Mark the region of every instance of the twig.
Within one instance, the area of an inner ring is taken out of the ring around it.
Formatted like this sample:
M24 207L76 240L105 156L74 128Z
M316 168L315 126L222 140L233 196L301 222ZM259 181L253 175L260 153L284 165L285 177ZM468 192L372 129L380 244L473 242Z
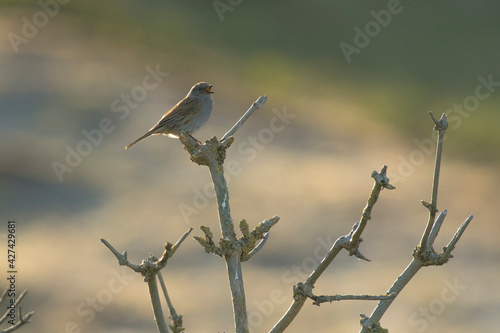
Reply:
M447 214L447 210L445 210L439 214L432 228L429 236L427 242L427 248L432 248L435 240L438 234Z
M240 239L242 246L241 261L243 262L249 260L251 256L255 255L265 244L266 241L269 236L269 230L281 219L277 216L272 217L272 218L260 223L256 226L252 232L249 232L248 225L244 219L240 223L240 229L243 235ZM262 240L257 246L256 248L256 243L258 240Z
M115 256L118 259L119 265L123 265L128 267L135 271L136 272L141 272L141 267L138 265L133 264L128 261L127 256L127 251L125 251L121 254L106 240L105 239L101 239L101 241Z
M213 235L209 227L205 226L200 226L200 229L204 232L205 238L197 236L192 237L201 244L200 245L204 248L205 252L215 254L221 257L231 254L231 247L227 240L221 239L220 242L220 246L216 245L213 240Z
M191 232L193 229L191 226L190 229L186 232L181 237L176 243L173 247L168 241L165 246L165 250L162 255L161 259L156 263L156 271L159 272L166 264L168 259L173 256L173 255L182 243Z
M362 233L367 223L371 218L371 212L374 206L378 199L381 190L384 188L391 190L395 189L395 187L389 183L389 179L386 175L387 171L387 167L385 164L382 168L380 174L373 170L372 177L375 181L372 190L368 199L367 204L364 209L362 215L359 225L354 232L350 241L350 247L349 251L350 255L354 255L359 258L365 258L359 251L359 244Z
M23 298L27 294L28 290L24 290L15 301L13 304L14 308L19 308L18 317L18 322L4 330L0 331L0 333L8 333L13 332L21 327L26 324L30 322L31 318L35 313L34 311L28 312L23 318L21 306L19 305ZM7 311L5 313L0 319L0 325L4 322L9 314L9 307L7 307ZM7 286L0 296L0 304L1 304L9 289Z
M221 141L223 141L227 138L233 135L242 124L250 117L252 113L263 106L267 100L267 95L258 98L247 111L231 129L222 137Z
M429 210L429 218L426 229L422 237L420 244L420 251L424 251L426 247L428 238L435 220L436 213L438 212L437 205L438 190L439 184L439 179L443 145L445 133L448 126L446 115L442 113L441 119L437 120L432 113L429 111L430 116L435 124L434 129L438 131L438 136L436 154L434 173L434 177L432 191L432 195L430 205L426 206Z
M268 233L265 234L263 239L261 241L248 255L249 259L252 257L261 250L267 241L270 235L269 231Z
M154 314L154 318L157 325L158 331L161 333L168 333L168 329L163 313L158 291L157 284L156 280L154 275L147 280L151 300Z
M313 294L307 296L314 300L313 305L321 306L320 304L328 302L332 303L333 301L354 300L387 300L396 297L395 293L387 295L325 295L317 296Z
M170 327L174 333L179 333L185 330L182 326L183 326L183 324L182 315L178 315L172 303L168 294L164 280L162 276L161 271L159 271L157 275L168 306L170 312L170 316L172 323Z
M473 218L473 217L472 213L462 224L459 228L455 234L453 238L449 243L444 249L444 251L443 256L446 258L450 257L451 253L451 251L455 248L456 244L459 240Z

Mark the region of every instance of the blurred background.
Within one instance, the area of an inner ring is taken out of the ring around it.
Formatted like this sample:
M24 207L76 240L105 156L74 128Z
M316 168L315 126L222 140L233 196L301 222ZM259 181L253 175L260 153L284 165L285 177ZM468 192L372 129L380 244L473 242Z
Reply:
M246 219L252 227L275 214L281 217L264 249L243 266L251 332L267 332L291 304L292 286L307 277L337 238L347 233L360 217L373 183L370 174L385 164L396 191L383 191L364 235L361 250L372 262L366 263L342 253L316 284L315 294L383 294L408 264L429 217L419 200L430 200L436 135L428 111L448 114L449 126L444 149L438 208L449 212L435 245L437 252L449 242L459 225L472 213L474 218L447 265L423 269L399 296L381 323L392 332L496 331L499 310L500 228L496 206L499 201L500 122L499 2L446 1L432 4L422 1L335 2L271 1L116 1L3 1L0 5L0 24L3 37L0 46L0 202L2 269L6 276L7 220L17 221L17 289L30 289L22 304L23 312L37 311L31 322L18 332L156 332L147 286L139 275L118 266L116 258L99 241L103 237L137 264L151 253L160 256L167 241L174 243L191 226L195 228L191 235L202 235L200 225L209 226L216 236L219 231L216 204L207 168L194 165L178 140L155 136L126 151L123 147L145 132L199 80L213 84L215 107L209 123L195 135L199 140L222 136L260 95L268 95L268 102L238 130L225 162L234 222ZM170 261L163 273L177 312L183 315L187 332L233 332L231 302L224 260L205 253L190 236ZM309 300L290 327L289 332L358 332L360 313L369 315L377 303L351 301L313 306Z

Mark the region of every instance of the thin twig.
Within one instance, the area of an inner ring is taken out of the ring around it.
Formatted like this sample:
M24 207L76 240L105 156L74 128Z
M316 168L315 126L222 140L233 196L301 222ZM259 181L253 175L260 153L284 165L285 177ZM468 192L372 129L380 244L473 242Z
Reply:
M180 238L175 244L172 250L172 256L175 252L187 237L191 232L193 229L191 226L190 229L184 233L184 235L180 237Z
M230 130L224 135L220 141L224 141L227 138L233 135L237 131L239 127L241 127L246 120L250 117L252 113L263 106L267 100L267 95L258 98L246 112Z
M390 294L382 295L325 295L317 296L313 294L307 296L314 300L313 305L319 305L323 303L336 301L351 300L386 300L391 299L396 297L395 293Z
M265 234L263 239L261 241L248 255L249 258L253 257L253 256L261 250L267 241L270 235L269 231L268 233Z
M176 314L175 308L174 308L167 291L166 286L160 270L157 274L158 275L158 279L162 288L163 293L171 313L171 315L173 311Z
M443 255L446 259L447 258L451 255L451 251L455 248L456 244L459 240L473 218L473 217L472 213L462 224L459 228L455 234L453 238L445 248Z
M161 271L158 271L157 275L164 295L167 303L167 305L169 308L172 324L170 327L173 331L175 333L184 331L182 319L182 315L178 315L168 294L164 280L162 276Z
M427 243L428 238L435 220L436 213L438 212L437 205L438 192L440 171L444 138L446 130L448 126L446 115L444 113L438 121L430 111L429 112L430 116L435 124L434 129L438 131L438 136L436 154L434 173L433 185L432 190L432 195L430 205L427 206L429 210L429 218L426 229L422 237L420 244L420 251L425 251Z
M165 246L165 250L162 255L162 256L158 262L157 260L157 271L161 270L166 264L168 259L173 256L173 255L182 243L191 232L193 229L191 226L190 229L184 233L181 237L176 243L176 244L172 246L171 244L167 242Z
M363 211L361 219L358 226L354 232L350 241L351 246L350 253L351 255L355 255L358 257L363 257L359 252L359 243L361 235L367 223L371 218L371 213L374 206L378 199L381 189L386 188L392 190L396 188L389 183L389 178L386 177L387 167L385 164L382 168L380 174L373 170L372 177L375 181L371 192L366 205Z
M252 232L249 232L249 228L248 224L244 219L240 223L240 229L243 235L239 240L242 245L241 261L244 262L250 259L251 255L255 255L265 244L265 242L269 234L270 229L280 220L279 216L275 216L262 222L257 225ZM260 240L264 240L259 243L256 248L256 243Z
M445 210L439 214L432 228L427 241L427 248L432 248L435 240L445 219L447 214L447 210Z
M128 261L127 256L127 252L125 251L121 254L106 240L105 239L101 239L101 241L115 256L118 259L119 265L124 265L130 268L136 272L141 272L141 267L138 265L133 264Z

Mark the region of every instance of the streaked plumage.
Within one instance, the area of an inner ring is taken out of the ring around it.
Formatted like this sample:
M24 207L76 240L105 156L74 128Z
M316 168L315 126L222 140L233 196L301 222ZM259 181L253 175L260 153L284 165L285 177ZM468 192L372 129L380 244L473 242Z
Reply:
M152 127L149 131L125 147L127 149L150 136L155 135L166 135L178 137L181 132L192 133L196 132L199 128L205 124L210 117L213 106L212 92L211 89L212 86L205 82L199 82L193 86L185 98L178 103L165 114L156 125Z

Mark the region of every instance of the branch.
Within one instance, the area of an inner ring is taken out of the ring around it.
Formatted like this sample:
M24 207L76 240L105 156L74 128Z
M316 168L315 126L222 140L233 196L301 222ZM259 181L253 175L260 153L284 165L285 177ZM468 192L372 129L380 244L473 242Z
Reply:
M433 129L438 131L438 135L436 155L435 164L433 186L432 191L432 195L430 204L425 205L429 210L429 218L427 226L420 243L420 250L423 252L427 244L427 240L431 231L433 224L435 220L436 213L438 212L437 205L438 188L439 184L439 179L443 145L445 133L448 126L446 115L442 113L441 119L437 120L432 113L433 112L428 111L435 125Z
M455 234L453 238L443 250L442 254L438 254L433 250L433 245L447 214L446 209L435 218L437 211L437 200L441 160L444 136L448 124L444 113L439 121L430 112L430 115L435 125L434 129L439 131L438 138L431 203L423 201L421 202L429 211L429 219L425 230L422 236L420 243L413 252L413 259L389 289L387 294L391 294L398 295L409 282L414 277L421 267L436 265L442 265L448 261L451 257L451 252L472 219L472 215L463 223ZM367 333L381 330L380 324L380 320L396 297L389 299L380 301L369 318L361 313L361 333Z
M240 223L240 230L242 231L243 237L239 239L242 244L242 248L241 261L243 262L248 260L252 256L256 254L264 245L266 241L269 236L269 232L270 228L274 226L279 220L279 216L274 216L274 217L258 224L251 233L249 232L248 225L244 219ZM262 240L257 247L255 245L258 240Z
M127 255L127 251L125 251L121 254L107 241L105 239L101 239L101 241L115 256L118 260L119 265L122 265L126 266L130 268L136 272L141 272L141 267L138 265L133 264L128 261Z
M444 249L443 256L446 260L451 257L451 253L454 248L455 248L456 244L459 240L473 218L473 217L472 213L462 224L457 231L452 239L449 243Z
M363 211L361 219L357 228L355 229L350 242L349 254L368 261L359 251L359 244L361 241L361 235L367 223L371 218L371 212L374 206L378 199L381 190L384 188L391 190L395 189L395 187L389 183L389 179L386 175L387 170L387 166L385 164L379 174L374 170L371 176L375 181L373 188L368 199L367 204Z
M163 313L158 291L156 279L153 274L147 281L151 300L154 314L154 319L157 325L158 331L161 333L168 333L168 329L166 323Z
M241 223L242 231L246 230L248 242L244 245L241 239L237 239L230 210L228 189L224 174L223 164L226 156L226 151L234 140L232 136L236 131L254 111L261 107L266 102L267 96L259 98L240 119L223 137L219 142L215 136L203 144L186 133L181 133L179 137L181 142L190 154L190 160L198 164L208 166L214 186L218 206L219 220L222 237L216 247L213 241L213 235L207 227L202 228L206 238L194 237L204 248L206 252L211 252L224 257L226 264L232 297L235 328L236 333L245 333L249 331L241 263L242 255L245 260L248 255L248 249L254 246L247 246L254 240L249 235L247 222Z
M168 242L165 245L165 250L159 260L155 257L151 256L143 260L140 265L137 265L129 262L127 258L127 252L125 251L121 254L107 241L105 239L101 239L101 241L115 256L118 259L119 265L123 265L128 267L144 276L144 281L148 283L148 286L154 314L156 324L160 333L168 333L168 328L164 318L156 280L156 276L162 268L166 266L168 260L175 252L193 229L191 228L173 245ZM182 328L182 316L174 316L172 315L173 325L174 332L181 332L180 328ZM171 313L173 308L167 294L162 277L160 276L160 282L164 288L164 292L170 307ZM179 323L179 317L180 317L180 325L176 325Z
M205 252L215 254L221 257L228 255L232 252L231 247L228 241L221 238L219 241L219 246L215 245L213 239L213 235L209 227L204 226L200 226L200 229L205 233L205 239L198 236L192 237L201 244L200 245L204 248Z
M162 255L161 259L155 263L156 267L156 272L158 272L167 264L167 260L171 257L173 256L173 255L182 243L187 237L191 232L193 229L191 226L190 229L184 233L176 243L173 247L170 243L165 244L165 250Z
M395 293L383 295L338 295L326 296L328 295L317 296L311 293L311 295L307 295L314 301L313 304L318 306L322 303L337 301L350 300L386 300L397 297Z
M247 111L231 129L222 137L221 141L222 141L231 136L235 133L252 114L255 111L263 106L267 100L267 95L258 98Z
M269 231L268 233L265 234L264 237L258 245L248 254L248 258L250 258L252 257L261 250L267 241L270 235Z
M35 312L33 311L28 313L23 317L21 308L19 304L27 293L29 291L25 289L13 303L14 309L17 308L19 309L18 322L2 331L1 329L0 333L8 333L13 332L31 321L31 319ZM7 309L0 319L0 325L4 322L10 314L9 308L7 305ZM7 294L9 287L6 287L2 293L0 297L0 304L3 302L4 298Z
M447 214L447 210L443 210L445 211L441 212L434 223L434 224L429 235L426 245L427 245L427 248L432 248L435 240L445 219Z
M173 324L169 325L169 326L174 333L179 333L183 332L186 328L183 328L183 319L182 315L178 315L172 302L171 301L167 291L165 283L162 276L161 272L159 271L157 275L165 297L168 305L171 316L170 316L172 323Z
M271 330L270 333L274 333L283 332L295 318L300 311L306 300L312 293L314 285L321 275L331 263L342 249L348 250L350 255L354 255L360 258L367 260L358 250L359 243L361 240L361 235L367 222L371 217L371 211L378 198L380 192L382 188L393 189L395 187L389 184L389 180L386 175L387 166L384 166L379 174L375 171L372 173L375 183L368 200L367 206L364 208L361 221L355 223L348 235L345 235L337 239L330 250L317 267L309 276L305 283L299 282L293 289L294 300L287 311Z

